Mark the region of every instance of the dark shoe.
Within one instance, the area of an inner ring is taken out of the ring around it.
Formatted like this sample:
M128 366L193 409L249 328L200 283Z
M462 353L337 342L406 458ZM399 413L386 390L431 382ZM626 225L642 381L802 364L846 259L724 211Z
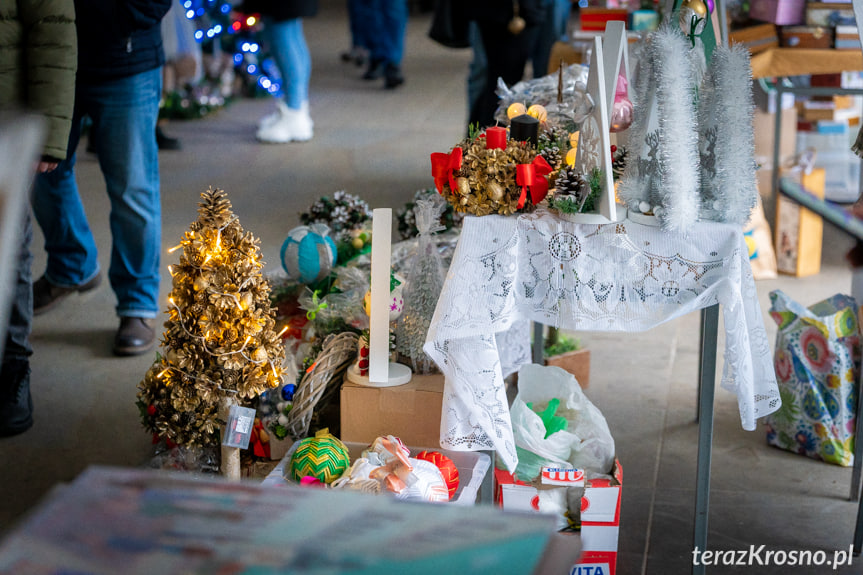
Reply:
M8 437L20 434L28 430L33 424L33 407L29 384L30 370L28 360L24 359L5 361L0 369L0 437Z
M130 356L143 354L153 348L156 340L154 327L155 321L154 319L136 317L121 317L120 325L115 337L113 350L115 355L122 356Z
M156 128L156 141L159 150L177 150L181 149L180 141L176 138L170 137L165 134L158 125Z
M365 73L363 74L362 79L367 80L374 80L380 78L384 75L384 61L376 59L371 59Z
M388 64L385 69L384 76L385 74L385 89L393 89L401 85L405 82L404 78L399 67L391 64Z
M94 278L87 282L78 286L72 287L65 287L57 286L49 282L44 275L33 284L33 311L34 315L39 315L48 311L57 305L64 299L75 292L82 293L95 289L101 284L101 275L97 274Z

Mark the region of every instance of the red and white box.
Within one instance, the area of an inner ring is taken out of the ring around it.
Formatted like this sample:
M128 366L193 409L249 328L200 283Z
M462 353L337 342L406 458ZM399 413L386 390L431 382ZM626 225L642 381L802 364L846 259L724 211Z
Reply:
M584 495L581 501L581 531L582 555L567 575L616 575L622 484L622 467L616 458L611 474L614 479L601 479L585 480L582 471L543 468L541 482L546 485L578 486L580 481L584 486ZM496 483L495 498L498 505L507 510L539 512L539 490L535 486L519 481L506 471L494 469Z

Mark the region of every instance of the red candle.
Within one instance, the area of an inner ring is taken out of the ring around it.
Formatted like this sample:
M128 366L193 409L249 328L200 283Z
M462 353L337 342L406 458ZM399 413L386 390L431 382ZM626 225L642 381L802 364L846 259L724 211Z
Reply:
M505 149L507 144L506 135L506 129L498 126L494 126L486 129L486 141L487 149Z

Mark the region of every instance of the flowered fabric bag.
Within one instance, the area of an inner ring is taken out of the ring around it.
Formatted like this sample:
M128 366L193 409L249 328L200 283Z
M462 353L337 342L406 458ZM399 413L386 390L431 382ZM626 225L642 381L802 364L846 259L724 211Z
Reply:
M774 361L782 404L780 409L766 418L768 444L838 465L851 466L853 462L855 419L860 361L860 335L857 304L853 298L839 294L807 308L792 300L780 290L770 293L772 305L770 313L779 326Z

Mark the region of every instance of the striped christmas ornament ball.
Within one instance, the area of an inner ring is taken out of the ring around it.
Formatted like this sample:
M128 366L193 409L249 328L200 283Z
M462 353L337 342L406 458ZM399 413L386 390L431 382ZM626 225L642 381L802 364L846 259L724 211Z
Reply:
M290 231L281 248L281 260L283 268L290 278L308 284L315 283L324 279L330 274L337 260L337 249L334 241L329 236L329 228L322 224L313 224L309 226L298 226Z
M449 498L452 499L456 492L459 484L459 472L457 467L451 459L437 451L422 451L414 457L417 459L428 461L438 467L449 491Z
M291 479L299 483L304 476L314 477L322 482L328 484L340 477L349 466L350 461L347 446L325 429L317 432L315 436L306 438L300 441L290 460L289 470Z

